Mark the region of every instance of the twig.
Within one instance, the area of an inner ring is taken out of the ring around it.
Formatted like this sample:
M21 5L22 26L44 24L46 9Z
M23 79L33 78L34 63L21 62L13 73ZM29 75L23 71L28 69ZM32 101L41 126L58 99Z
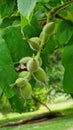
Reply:
M66 4L61 5L58 7L53 8L49 11L47 19L47 22L52 21L53 21L53 20L57 14L69 6L70 6L70 5L73 1L73 0L71 1L64 3Z
M44 103L38 99L34 96L32 94L32 97L33 99L41 104L46 107L49 111L50 112L52 112L50 108Z

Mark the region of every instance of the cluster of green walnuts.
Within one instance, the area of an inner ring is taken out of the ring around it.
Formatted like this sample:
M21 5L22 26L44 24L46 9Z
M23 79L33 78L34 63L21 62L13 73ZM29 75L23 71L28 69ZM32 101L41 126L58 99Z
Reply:
M22 64L26 64L27 71L23 71L19 73L18 79L16 80L14 84L11 85L19 87L20 93L23 98L27 99L31 98L32 92L32 87L30 83L31 77L32 75L34 79L39 82L45 84L46 82L46 74L42 67L41 68L42 64L42 60L40 56L43 46L46 42L47 38L48 40L48 36L50 36L54 31L55 26L55 22L52 22L48 23L43 27L42 32L41 32L39 37L33 37L27 40L31 49L35 51L36 51L36 56L34 53L32 57L24 57L21 59L20 59L19 63Z

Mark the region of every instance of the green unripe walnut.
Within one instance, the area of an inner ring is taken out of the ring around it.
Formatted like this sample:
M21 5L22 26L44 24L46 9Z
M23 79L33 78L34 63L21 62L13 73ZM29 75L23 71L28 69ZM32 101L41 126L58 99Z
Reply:
M41 57L38 58L39 64L39 66L42 66L42 61Z
M21 78L25 78L26 80L30 80L31 76L30 72L26 71L23 71L19 73L19 77Z
M40 67L39 67L37 71L33 73L33 75L34 79L35 79L40 82L45 83L46 81L46 74L44 70Z
M39 60L38 62L37 58L33 58L29 60L27 64L27 70L31 72L33 72L37 71L37 70L39 67Z
M26 81L24 78L18 78L15 82L14 84L18 87L22 87L26 85L27 82Z
M43 31L40 33L40 38L42 42L43 40L44 44L46 42L48 38L48 34Z
M46 24L43 28L43 32L47 33L48 35L52 33L53 33L53 32L55 28L55 22L50 22Z
M20 88L20 93L22 97L26 99L30 99L31 97L32 92L32 88L30 83L28 83L22 88Z
M28 41L31 48L32 49L36 51L38 51L40 47L41 41L39 37L32 37L34 38L30 38Z
M30 57L22 57L24 58L20 59L19 63L21 63L25 64L32 58Z
M43 43L45 43L50 35L54 32L55 26L55 22L49 22L51 23L47 23L43 28L42 32L40 34L40 38Z
M42 66L42 60L39 56L39 65Z

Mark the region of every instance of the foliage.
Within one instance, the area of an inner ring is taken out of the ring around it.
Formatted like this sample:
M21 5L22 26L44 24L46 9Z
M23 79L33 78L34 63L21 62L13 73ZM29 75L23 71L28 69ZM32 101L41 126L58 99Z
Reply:
M29 96L30 95L31 95L30 91L28 92L30 85L32 88L32 92L34 95L34 87L37 82L38 84L37 88L41 86L40 85L44 87L49 86L49 82L48 84L50 74L47 74L47 77L46 74L46 69L49 69L49 63L50 57L55 51L55 50L59 49L63 52L62 59L62 63L65 69L64 74L63 83L63 87L66 93L73 93L73 72L72 74L73 68L73 61L72 59L73 55L72 51L73 45L72 41L73 33L73 16L72 18L73 12L73 1L61 0L56 0L54 3L54 0L45 0L41 1L43 0L29 0L29 2L26 0L16 0L10 1L5 0L5 1L1 0L0 9L0 87L1 92L0 94L4 93L9 101L13 110L15 111L22 112L24 108L25 100L25 99L22 95L22 93L23 89L19 87L15 84L16 81L19 77L19 73L22 71L29 71L30 75L30 78L26 79L25 77L23 78L26 82L26 86L28 86L25 93L27 92L26 100L28 100ZM28 57L29 56L31 58L34 64L32 68L32 62L28 61L20 64L20 60L24 57ZM34 37L35 39L36 37L40 38L40 42L39 44L33 41L30 39ZM38 44L39 48L38 50L34 51L34 47L36 48L37 44ZM30 41L32 46L30 46L29 47ZM40 60L41 58L41 62L40 64ZM38 70L42 70L42 72L40 71ZM35 74L36 72L36 76L34 76ZM33 70L33 72L30 71ZM31 62L31 67L30 65Z

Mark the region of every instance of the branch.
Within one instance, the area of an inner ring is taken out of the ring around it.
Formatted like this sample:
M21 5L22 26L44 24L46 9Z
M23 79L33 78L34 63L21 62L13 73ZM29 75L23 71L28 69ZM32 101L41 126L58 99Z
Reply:
M61 5L58 7L54 8L54 15L58 14L60 12L69 6L70 6L70 5L73 1L73 0L71 1L64 3L66 4Z
M70 5L73 1L73 0L71 1L64 3L66 4L61 5L58 7L53 8L49 11L47 19L47 22L52 21L54 20L52 19L54 19L56 14L57 14L69 6L70 6Z
M34 96L32 94L32 97L33 99L41 104L46 107L49 111L50 112L51 112L50 108L44 103L38 99Z

